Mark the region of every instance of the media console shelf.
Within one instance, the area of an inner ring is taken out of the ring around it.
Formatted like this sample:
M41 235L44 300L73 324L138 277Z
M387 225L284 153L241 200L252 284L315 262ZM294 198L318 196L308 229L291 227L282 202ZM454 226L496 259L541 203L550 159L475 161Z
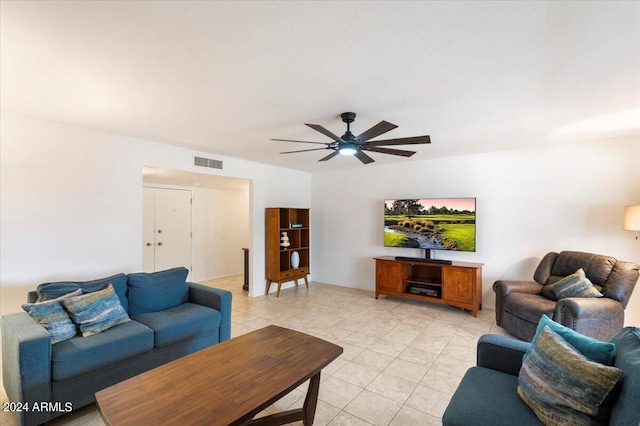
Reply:
M374 257L376 264L376 281L375 298L378 299L379 295L386 295L408 297L420 299L462 308L471 311L474 317L481 308L482 302L482 263L452 262L451 264L433 263L422 260L398 260L391 256Z

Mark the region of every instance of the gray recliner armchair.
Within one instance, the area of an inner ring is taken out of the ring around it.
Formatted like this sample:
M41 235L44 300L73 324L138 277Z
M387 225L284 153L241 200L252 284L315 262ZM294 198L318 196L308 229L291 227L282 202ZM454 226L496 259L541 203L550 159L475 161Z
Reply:
M493 288L496 295L496 323L510 333L527 341L531 341L541 316L545 314L555 321L583 334L606 342L624 326L624 311L638 279L640 266L632 262L621 261L609 256L571 251L564 251L559 253L549 252L541 261L536 270L532 281L519 281L499 280L494 283ZM574 273L581 268L585 271L586 276L604 296L597 298L568 297L558 300L548 286Z

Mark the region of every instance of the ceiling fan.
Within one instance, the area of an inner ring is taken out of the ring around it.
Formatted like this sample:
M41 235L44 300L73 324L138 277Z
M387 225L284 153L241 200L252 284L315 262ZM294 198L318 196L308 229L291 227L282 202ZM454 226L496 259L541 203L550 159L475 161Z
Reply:
M348 155L353 155L360 160L364 165L376 161L363 151L367 151L409 157L417 152L413 151L387 148L383 147L385 146L416 144L430 144L430 136L421 136L371 141L369 140L372 139L398 127L398 126L385 121L382 121L359 135L355 137L350 130L350 124L355 120L356 114L352 112L346 112L341 114L342 121L347 124L347 131L343 136L339 137L322 126L314 124L304 124L334 140L331 142L315 142L295 140L277 139L270 140L277 141L305 143L325 145L323 148L318 148L281 152L281 154L287 154L328 149L333 152L317 161L326 161L334 157L339 154Z

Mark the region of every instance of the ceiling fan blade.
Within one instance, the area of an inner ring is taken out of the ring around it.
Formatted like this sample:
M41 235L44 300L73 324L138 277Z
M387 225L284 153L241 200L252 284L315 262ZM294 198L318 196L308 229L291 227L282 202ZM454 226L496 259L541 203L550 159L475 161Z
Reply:
M367 164L376 161L361 150L357 150L355 154L354 154L363 164Z
M322 126L314 124L309 124L305 123L307 126L329 137L335 141L341 141L341 138L336 135Z
M377 147L373 147L361 146L360 149L369 151L382 153L387 154L409 157L416 153L415 151L402 150L387 148Z
M314 149L297 150L293 151L280 152L280 154L285 154L296 153L312 151L323 150L328 149L326 148L316 148Z
M294 140L276 139L269 139L272 141L276 141L293 142L303 143L320 144L327 145L327 143L316 142L306 141Z
M370 141L363 145L368 147L377 146L397 145L420 144L430 144L430 138L427 134L427 136L420 136L403 138L382 140L374 141Z
M372 127L361 134L357 136L357 137L360 142L364 142L368 140L376 137L398 127L397 125L385 121L381 121L381 122Z
M338 150L333 150L335 151L324 157L317 161L326 161L334 157L339 154L339 152Z

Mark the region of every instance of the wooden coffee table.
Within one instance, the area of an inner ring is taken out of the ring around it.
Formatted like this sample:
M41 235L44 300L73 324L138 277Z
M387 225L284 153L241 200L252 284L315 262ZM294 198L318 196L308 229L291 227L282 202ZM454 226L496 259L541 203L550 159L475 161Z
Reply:
M277 326L269 326L262 329L240 336L189 355L129 379L96 393L96 399L103 418L110 425L170 424L191 425L234 425L251 424L279 425L302 420L306 426L313 424L317 402L321 370L344 352L341 347L309 335ZM260 412L309 379L310 383L302 409L292 410L252 420Z

